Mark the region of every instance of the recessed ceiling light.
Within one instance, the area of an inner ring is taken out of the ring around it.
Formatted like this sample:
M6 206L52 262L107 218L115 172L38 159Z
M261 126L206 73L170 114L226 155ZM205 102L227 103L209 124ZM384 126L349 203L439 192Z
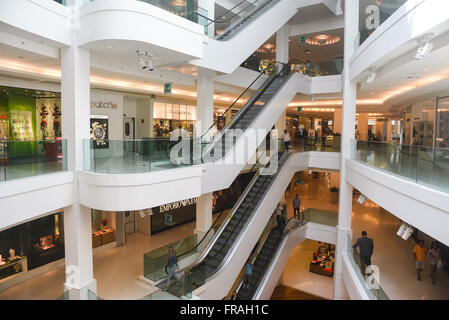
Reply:
M114 48L110 45L107 45L106 47L107 49L111 49Z

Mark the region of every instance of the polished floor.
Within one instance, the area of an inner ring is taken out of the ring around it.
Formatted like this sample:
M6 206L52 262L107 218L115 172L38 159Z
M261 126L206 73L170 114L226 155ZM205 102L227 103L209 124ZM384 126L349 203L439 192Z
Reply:
M313 295L287 286L282 285L278 285L275 289L270 299L271 300L325 300L324 298Z
M369 237L373 238L375 247L372 259L372 263L380 268L380 284L390 299L449 299L449 275L439 269L436 286L431 284L429 263L427 263L422 281L417 281L416 276L414 259L412 252L415 242L410 238L407 242L395 235L401 224L399 219L368 200L361 206L354 198L353 206L352 223L354 243L363 230L367 231ZM293 288L326 298L332 299L333 283L331 278L310 273L308 269L312 254L318 244L314 241L306 240L292 251L286 266L284 270L282 284ZM291 189L286 193L286 200L288 207L288 216L293 215L292 198L297 192L302 200L301 205L301 210L311 207L331 211L338 211L338 204L330 204L331 194L329 190L333 181L338 181L338 173L313 175L309 175L307 171L297 176L302 179L302 183L298 185L293 184ZM426 236L426 245L430 247L430 239Z

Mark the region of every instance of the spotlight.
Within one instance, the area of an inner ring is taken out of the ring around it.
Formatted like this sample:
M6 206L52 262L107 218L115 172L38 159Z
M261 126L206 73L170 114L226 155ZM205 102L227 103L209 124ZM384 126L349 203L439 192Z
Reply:
M427 40L423 43L422 43L420 47L419 47L415 57L415 60L421 61L423 59L431 52L434 46L429 40Z
M357 202L358 202L363 205L364 201L365 203L366 197L367 196L365 196L362 194L361 194L358 199Z
M138 60L139 65L143 68L141 69L146 69L147 67L147 62L141 57L139 57Z
M146 217L145 211L144 210L140 210L139 213L139 214L142 219Z
M369 84L373 83L376 77L376 67L371 67L370 70L370 72L367 78L366 83Z
M402 237L404 233L407 228L407 224L404 222L402 222L401 226L398 231L397 234L400 237Z
M154 70L153 63L153 59L154 58L150 57L147 62L147 66L149 71L153 71Z
M407 225L407 229L406 227L404 234L402 235L402 239L406 240L410 237L413 232L413 227L409 225Z

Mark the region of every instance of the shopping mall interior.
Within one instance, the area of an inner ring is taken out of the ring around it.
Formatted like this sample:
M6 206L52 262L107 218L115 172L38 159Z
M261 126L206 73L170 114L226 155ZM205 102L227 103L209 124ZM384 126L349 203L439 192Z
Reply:
M436 0L97 0L1 0L0 5L0 300L449 300L449 160L449 2Z

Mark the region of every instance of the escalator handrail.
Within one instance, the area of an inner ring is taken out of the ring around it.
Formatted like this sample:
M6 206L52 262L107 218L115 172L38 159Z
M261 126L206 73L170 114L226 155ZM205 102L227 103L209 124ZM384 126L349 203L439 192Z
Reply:
M274 256L279 249L282 241L288 234L291 230L288 230L288 232L285 232L289 222L297 218L295 217L291 217L287 222L283 230L278 236L276 240L277 246L273 247L270 252L270 256L271 258L266 260L262 267L261 271L257 277L255 282L256 286L254 288L251 298L255 296L253 295L258 291L260 283L260 280L263 279L266 274L266 271L269 266L272 262ZM304 224L301 220L300 223L293 229L295 229L304 225Z
M222 267L227 261L230 254L233 250L229 250L228 252L223 259L221 263L217 266L216 270L213 275L212 274L209 278L205 279L207 281L215 277L219 272L219 271ZM246 229L246 228L251 222L254 217L254 212L256 212L261 203L260 201L257 206L253 208L253 212L252 212L251 216L249 216L245 224L242 229L242 230ZM273 179L265 190L266 190L266 192L269 190L276 179ZM233 241L239 242L241 239L242 234L240 234L240 236ZM279 157L279 159L285 155L283 154L288 154L288 152L284 151ZM288 161L288 157L287 157L282 168L284 167L284 166ZM209 252L212 247L214 245L210 246L209 250ZM279 173L279 170L276 175L276 177ZM201 263L201 261L200 260L197 264ZM219 238L217 237L216 241ZM203 257L202 261L205 258ZM260 175L260 171L258 174Z
M214 236L214 238L204 252L189 266L185 269L191 269L198 265L205 259L208 254L220 237L222 233L230 221L232 217L238 209L257 180L260 175L260 171L255 174L255 175L242 193L238 200L234 205L225 221L219 228ZM270 160L272 156L278 156L276 155L270 155Z
M223 29L223 33L219 34L214 37L216 40L220 40L223 37L231 30L234 28L244 20L250 17L254 14L255 14L261 10L267 10L279 2L279 0L276 1L272 0L266 0L266 1L262 3L252 11L247 14L246 17L244 17L235 21L228 26L224 31ZM270 3L272 4L267 7L263 8L265 6ZM242 11L242 12L248 8L249 8L249 6L243 10Z
M290 64L297 62L302 62L298 59L292 59L287 63L277 62L277 61L270 63L256 78L224 112L223 115L227 113L232 107L251 87L264 73L268 68L275 66L279 64L283 66L280 72L277 72L272 76L267 79L262 86L245 104L237 113L234 117L231 122L226 125L213 139L208 145L203 152L203 155L211 152L215 143L219 142L224 133L228 130L230 126L238 120L244 113L265 91L275 79L281 75L286 74L286 75L290 74ZM206 134L210 132L220 119L216 118L218 119L210 126L208 130L203 133L200 138L201 141ZM264 105L266 106L269 102Z
M232 12L235 8L239 7L241 4L246 3L249 1L247 0L243 0L227 11L219 17L214 19L212 19L197 12L194 12L191 14L199 16L209 21L204 27L208 27L210 24L215 23L225 23L231 21L234 17L239 15L248 8L261 0L254 0L254 2L250 2L245 8L241 10L237 13ZM232 14L236 15L226 20L221 21L217 21L222 17L226 19L226 15L230 13L234 13Z
M212 225L201 240L200 241L200 242L195 245L191 250L184 253L178 256L178 259L182 256L197 249L199 246L206 238L209 233L214 227L217 222L221 217L224 211L222 211L219 216L214 222ZM254 169L258 163L260 159L258 156L254 164L248 173L254 172L253 171ZM257 155L257 152L256 153Z

